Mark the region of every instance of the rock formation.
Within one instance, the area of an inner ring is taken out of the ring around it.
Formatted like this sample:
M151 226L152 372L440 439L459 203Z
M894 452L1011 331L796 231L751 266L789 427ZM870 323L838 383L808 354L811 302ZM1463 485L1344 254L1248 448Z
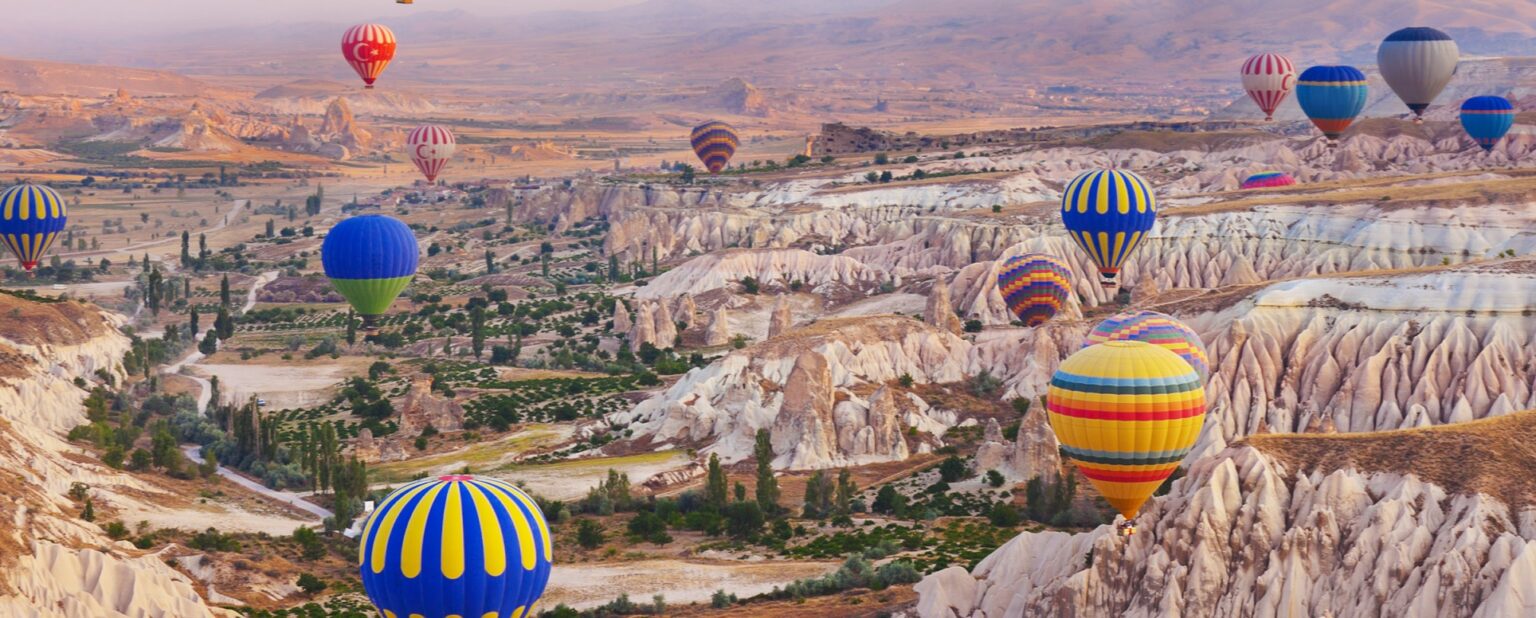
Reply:
M629 424L636 435L650 436L653 443L702 444L701 452L718 454L728 464L750 456L756 429L769 428L773 435L777 468L807 469L898 460L908 457L912 447L905 442L906 427L914 427L922 435L939 437L959 420L956 411L936 409L915 396L894 392L880 386L907 373L918 383L949 383L963 380L965 359L972 348L967 341L909 318L893 316L870 316L857 318L831 318L741 350L732 351L713 364L685 375L678 383L633 408L609 415L610 422Z
M721 346L730 343L731 337L726 310L723 305L715 311L710 321L704 342L705 346Z
M791 309L787 297L782 295L777 297L773 306L770 317L767 337L771 339L789 331L793 326L793 319Z
M957 334L962 333L962 323L954 311L950 301L949 286L942 280L936 280L929 295L924 315L925 321L936 328Z
M1301 443L1311 438L1272 436L1261 444L1233 448L1193 464L1188 477L1175 483L1171 493L1144 506L1136 535L1123 539L1107 525L1086 533L1041 532L1021 534L982 561L971 573L958 566L931 575L918 585L918 614L924 618L1082 615L1281 616L1519 616L1536 609L1529 590L1536 573L1536 534L1529 509L1512 510L1509 500L1530 498L1517 491L1501 498L1482 492L1507 493L1497 476L1482 476L1462 463L1384 454L1413 446L1413 432L1369 438L1377 445ZM1521 449L1489 445L1524 430L1489 428L1463 434L1481 449ZM1382 446L1388 450L1361 460L1374 462L1365 471L1347 463L1349 456L1335 448L1371 450ZM1536 422L1536 413L1521 413L1520 428ZM1527 463L1530 455L1499 454ZM1466 483L1458 492L1445 485Z
M432 391L430 379L420 379L413 382L400 404L400 416L399 433L404 436L414 436L419 434L429 424L440 431L456 431L463 428L464 408L455 399L442 397Z
M641 346L646 343L659 346L657 339L655 314L650 303L641 302L636 304L633 319L633 325L629 332L628 340L632 351L638 351Z
M699 323L698 308L691 294L684 294L679 297L676 304L676 309L673 314L673 319L677 321L685 324L691 329L697 329L703 325Z
M674 347L678 335L677 326L665 302L655 303L654 318L655 346L662 349Z
M616 300L614 304L613 317L613 326L612 331L616 333L627 334L631 330L633 326L628 309L622 300Z

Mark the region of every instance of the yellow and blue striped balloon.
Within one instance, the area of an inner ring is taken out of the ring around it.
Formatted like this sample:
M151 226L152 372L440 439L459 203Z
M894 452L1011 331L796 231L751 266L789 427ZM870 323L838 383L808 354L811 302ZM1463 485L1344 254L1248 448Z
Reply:
M1100 169L1084 172L1067 184L1063 192L1062 205L1063 221L1073 240L1089 255L1099 268L1104 287L1114 287L1122 265L1156 221L1156 198L1149 184L1137 174L1128 171Z
M67 223L67 206L65 200L51 188L41 185L21 184L12 187L0 194L0 239L18 259L25 270L32 271Z
M536 503L525 492L501 480L464 475L454 475L416 481L390 494L366 521L360 544L360 574L367 596L385 618L523 618L534 615L533 605L543 594L552 566L552 538L546 521Z

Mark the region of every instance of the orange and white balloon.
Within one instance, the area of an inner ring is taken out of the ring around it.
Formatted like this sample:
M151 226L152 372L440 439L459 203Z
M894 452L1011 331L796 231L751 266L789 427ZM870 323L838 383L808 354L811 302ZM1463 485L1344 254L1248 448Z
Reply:
M394 57L397 45L394 33L386 26L379 24L360 24L349 29L343 37L341 49L343 55L369 89L373 88L373 84Z
M456 141L451 131L445 127L434 125L422 125L411 131L406 140L406 151L416 166L430 182L434 182L452 157L456 149Z
M1296 85L1297 72L1293 63L1284 56L1270 52L1251 56L1243 65L1241 72L1243 86L1249 95L1266 115L1266 121L1272 121L1274 112Z

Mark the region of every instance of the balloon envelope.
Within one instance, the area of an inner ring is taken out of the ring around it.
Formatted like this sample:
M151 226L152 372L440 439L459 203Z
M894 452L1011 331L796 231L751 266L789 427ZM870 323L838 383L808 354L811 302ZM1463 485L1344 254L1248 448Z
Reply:
M1379 45L1377 55L1378 67L1385 81L1418 118L1422 118L1423 113L1454 76L1459 59L1458 46L1450 36L1434 28L1422 27L1402 28L1391 34Z
M1084 344L1084 348L1109 341L1131 340L1153 344L1173 352L1194 368L1204 382L1209 373L1209 360L1199 335L1186 325L1172 317L1161 313L1143 310L1124 312L1107 318L1090 332Z
M1241 74L1243 87L1250 97L1266 115L1266 121L1273 119L1273 113L1295 86L1296 72L1294 64L1284 55L1264 53L1252 56L1242 65Z
M1266 171L1253 174L1242 181L1240 188L1244 190L1285 186L1294 185L1296 182L1292 176L1286 173L1277 171Z
M1298 102L1307 116L1328 138L1336 140L1350 125L1363 109L1366 103L1368 92L1365 74L1352 66L1313 66L1304 71L1298 79L1297 92Z
M441 618L447 616L508 618L534 615L534 603L542 596L552 568L552 538L545 518L532 498L512 485L499 480L462 475L417 480L391 493L367 519L359 542L360 575L367 596L384 616Z
M323 266L327 276L338 291L367 322L371 323L373 318L386 312L394 300L412 279L418 267L419 249L413 233L404 223L384 215L362 215L343 220L327 233L321 249Z
M366 84L366 88L372 88L374 83L394 57L397 45L394 33L386 26L379 24L361 24L351 28L344 34L341 45L341 50L344 57Z
M1515 113L1513 105L1506 98L1495 96L1478 96L1466 100L1461 107L1460 118L1461 123L1468 135L1486 151L1490 151L1508 132L1514 123Z
M711 173L717 173L725 168L741 143L739 137L733 127L721 121L710 121L693 128L690 139L692 148L701 161Z
M448 128L436 125L422 125L411 131L406 140L406 152L416 166L423 174L429 182L435 182L438 176L451 159L456 149L456 139Z
M0 239L18 259L23 269L29 272L33 270L67 223L67 204L59 194L49 187L31 184L19 184L0 193Z
M1065 187L1062 200L1063 221L1072 238L1095 262L1106 286L1112 286L1125 260L1136 248L1156 221L1156 200L1152 190L1145 180L1133 172L1117 170L1094 170L1080 174Z
M1052 378L1047 395L1048 419L1065 455L1071 458L1111 505L1129 520L1180 464L1197 439L1204 422L1205 398L1198 373L1177 355L1160 347L1138 341L1111 341L1084 348L1066 359Z
M1065 261L1047 254L1032 253L1015 256L1007 260L998 276L998 287L1010 311L1028 326L1037 326L1049 320L1065 307L1071 290L1072 271Z

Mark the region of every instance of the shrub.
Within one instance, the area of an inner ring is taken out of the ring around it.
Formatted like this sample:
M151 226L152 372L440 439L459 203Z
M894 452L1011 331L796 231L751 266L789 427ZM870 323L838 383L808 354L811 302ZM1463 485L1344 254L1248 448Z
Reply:
M942 480L947 483L951 483L956 482L966 477L969 472L968 468L964 461L954 456L947 458L940 464L939 471Z
M602 526L593 520L584 518L578 521L577 528L577 541L580 546L586 549L595 549L603 544L605 537Z
M1001 487L1005 482L1004 478L997 470L993 469L986 472L986 480L989 485L995 488Z
M1009 528L1017 526L1021 521L1022 517L1018 510L1009 504L1004 502L996 502L989 511L987 516L992 525L999 527Z
M306 572L300 575L296 583L297 586L307 594L313 594L326 590L327 584L314 575Z
M983 331L983 325L980 320L972 319L964 322L963 328L964 332L975 333Z

